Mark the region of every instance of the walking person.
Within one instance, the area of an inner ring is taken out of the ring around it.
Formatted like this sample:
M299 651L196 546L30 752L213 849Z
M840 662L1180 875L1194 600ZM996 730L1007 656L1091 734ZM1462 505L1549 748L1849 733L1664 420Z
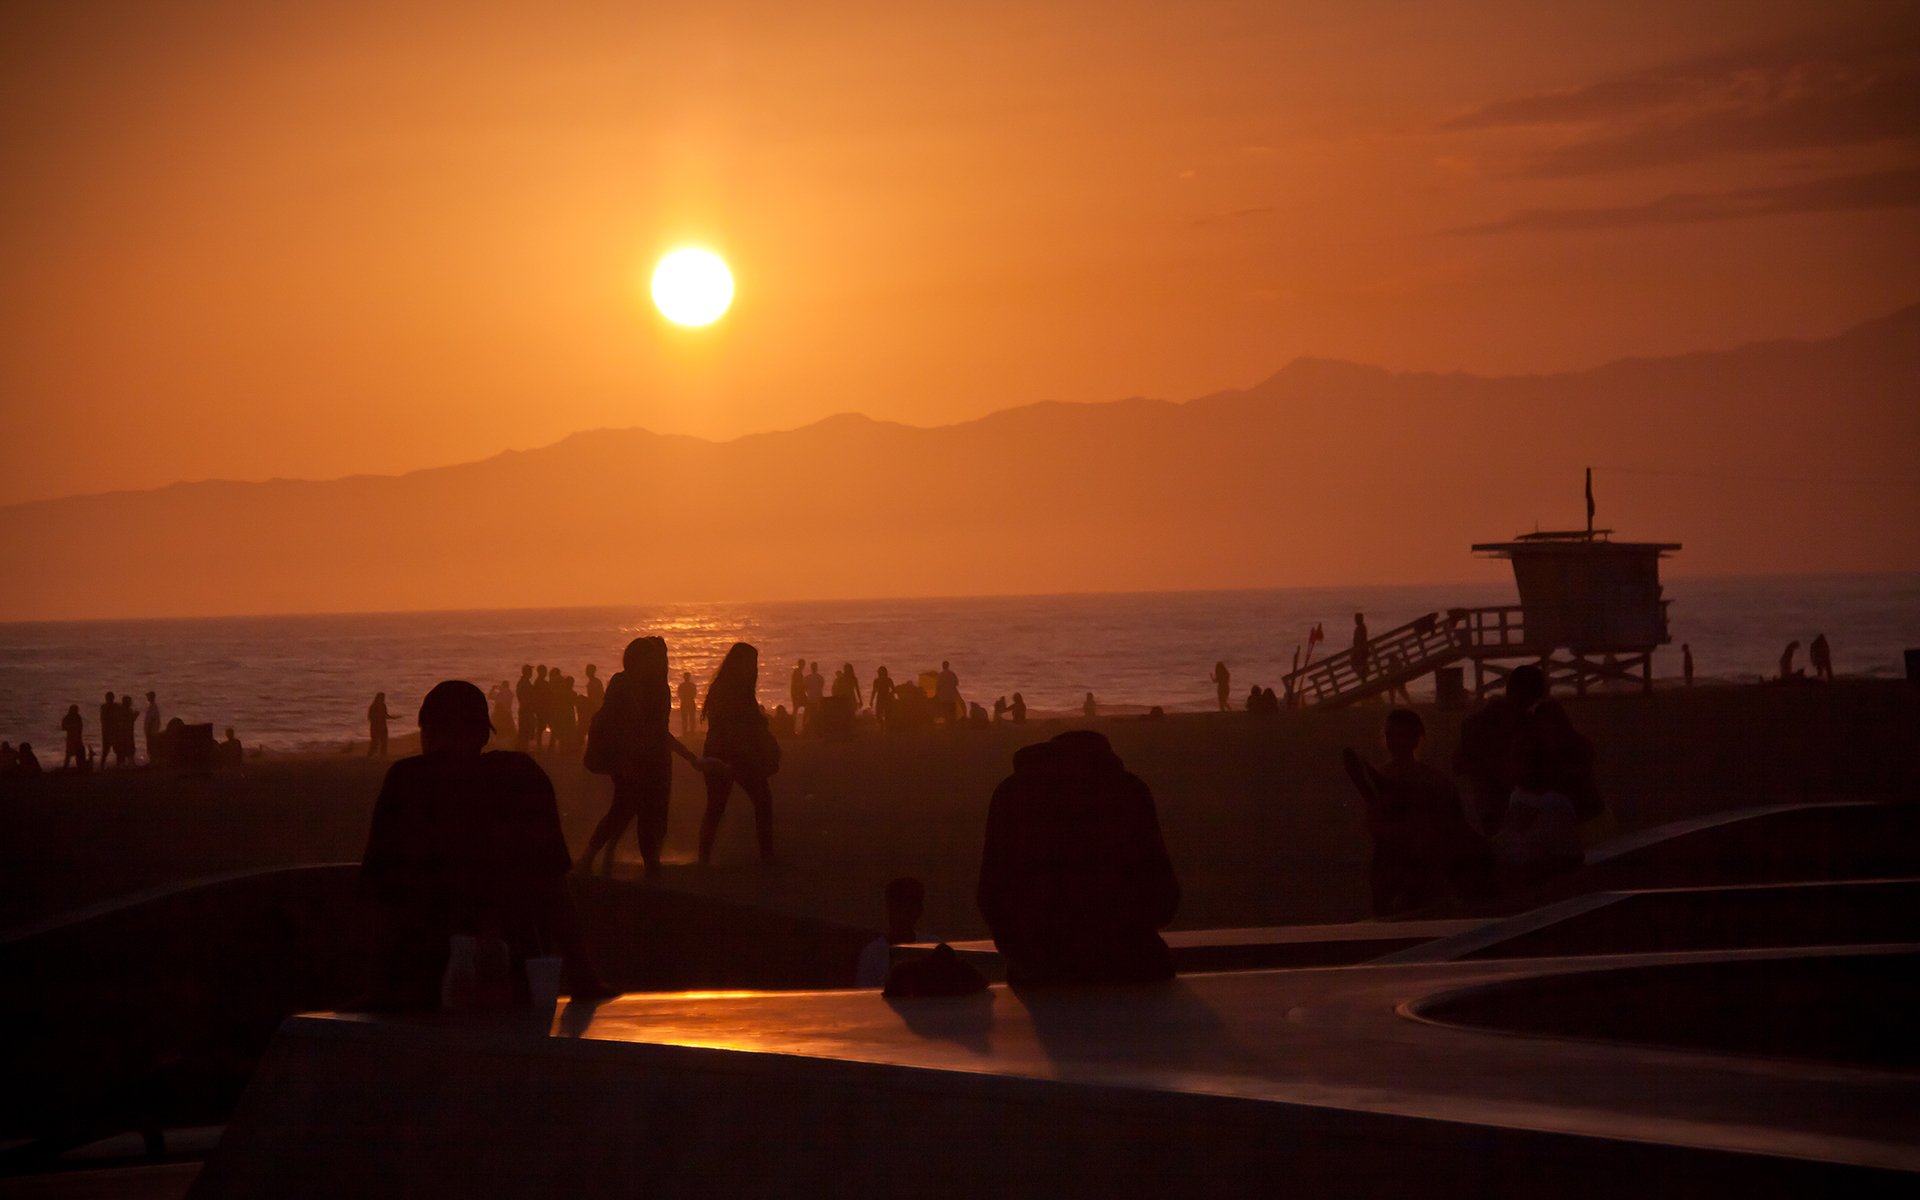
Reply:
M386 705L386 692L377 692L367 711L370 741L368 757L384 757L388 752L388 722L393 718Z
M704 753L726 765L730 770L707 775L707 805L700 832L699 860L704 866L711 861L714 840L733 786L737 783L754 806L758 843L763 864L773 860L771 777L780 766L780 748L757 701L758 654L755 646L739 641L730 648L709 685L702 710L708 729Z
M667 830L672 780L672 758L675 754L705 773L725 770L719 764L694 754L671 733L672 699L669 688L667 645L660 636L634 638L623 653L623 669L609 680L601 712L590 730L587 766L611 775L614 789L611 806L596 828L577 866L590 871L595 856L605 850L604 873L611 874L616 843L630 821L635 820L645 879L657 878L661 864L661 850Z

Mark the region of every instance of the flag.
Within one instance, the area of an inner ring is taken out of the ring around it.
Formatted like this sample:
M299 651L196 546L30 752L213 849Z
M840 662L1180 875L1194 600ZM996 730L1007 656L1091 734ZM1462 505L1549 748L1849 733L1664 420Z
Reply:
M1321 624L1316 624L1310 631L1308 638L1308 643L1309 648L1315 644L1325 639L1325 635Z

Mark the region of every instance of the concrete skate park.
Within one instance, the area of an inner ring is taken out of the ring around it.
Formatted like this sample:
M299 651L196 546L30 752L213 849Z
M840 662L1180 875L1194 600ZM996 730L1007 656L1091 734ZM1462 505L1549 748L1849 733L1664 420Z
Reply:
M1920 991L1920 810L1910 804L1778 806L1674 824L1601 847L1584 870L1500 911L1469 918L1170 933L1180 976L1165 986L992 990L972 997L891 1000L857 990L661 990L546 1014L391 1017L320 1011L280 1022L210 1158L92 1175L96 1191L59 1191L59 1173L0 1183L0 1194L253 1196L626 1194L1239 1195L1257 1187L1368 1194L1800 1194L1815 1188L1910 1194L1920 1170L1920 1055L1908 1030ZM715 949L720 958L786 944L792 976L811 931L767 925ZM991 977L999 970L990 942L955 945ZM689 910L689 927L719 919Z
M1185 974L1165 986L1014 991L1000 984L982 996L888 1001L869 991L633 995L527 1022L318 1014L287 1021L193 1195L639 1194L1241 1194L1260 1186L1320 1193L1557 1194L1910 1191L1920 1170L1920 1055L1904 1031L1920 997L1920 878L1884 873L1915 848L1913 809L1853 804L1737 814L1637 839L1586 869L1597 888L1505 918L1375 928L1191 932L1173 938ZM1778 848L1771 863L1730 852L1758 840ZM1727 861L1739 861L1739 882L1696 882ZM1205 970L1207 957L1235 959L1239 969ZM1369 939L1389 949L1353 962Z

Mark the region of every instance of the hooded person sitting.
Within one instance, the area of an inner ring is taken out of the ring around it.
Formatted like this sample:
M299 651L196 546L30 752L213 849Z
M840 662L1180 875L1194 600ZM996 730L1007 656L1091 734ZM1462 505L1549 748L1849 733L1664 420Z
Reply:
M1181 897L1147 785L1127 771L1102 734L1081 729L1017 751L1012 774L996 788L989 811L976 901L1015 984L1115 983L1165 980L1174 974L1170 953L1158 932L1175 915Z
M484 750L493 733L486 696L470 682L446 680L429 691L418 712L422 753L397 761L388 771L377 798L360 876L381 917L370 1005L380 1008L423 1009L440 1008L452 937L467 936L505 944L512 990L524 1004L528 990L519 968L529 958L556 953L564 958L568 989L576 999L609 994L588 960L564 877L572 863L561 827L551 780L526 753Z

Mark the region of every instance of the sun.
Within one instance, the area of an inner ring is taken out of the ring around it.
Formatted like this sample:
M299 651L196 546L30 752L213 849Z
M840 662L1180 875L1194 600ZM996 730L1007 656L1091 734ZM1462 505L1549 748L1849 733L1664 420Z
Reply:
M701 248L683 248L669 253L657 264L651 279L651 295L659 311L669 320L684 326L703 326L711 323L727 312L734 294L734 280L726 264L718 255Z

